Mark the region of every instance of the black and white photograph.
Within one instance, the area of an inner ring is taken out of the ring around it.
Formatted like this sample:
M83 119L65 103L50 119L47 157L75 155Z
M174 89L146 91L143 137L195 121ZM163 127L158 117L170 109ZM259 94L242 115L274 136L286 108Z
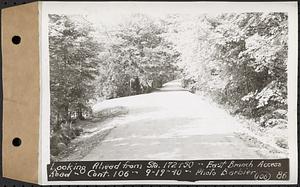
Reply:
M256 159L290 159L291 142L289 140L289 128L296 129L296 124L289 120L288 60L289 56L289 14L285 11L241 11L231 10L221 11L210 9L198 11L191 5L186 6L174 3L151 3L147 4L131 3L89 3L85 4L77 3L76 8L83 11L74 11L67 5L60 4L59 11L46 14L48 43L49 77L50 104L49 133L50 162L75 161L161 160Z

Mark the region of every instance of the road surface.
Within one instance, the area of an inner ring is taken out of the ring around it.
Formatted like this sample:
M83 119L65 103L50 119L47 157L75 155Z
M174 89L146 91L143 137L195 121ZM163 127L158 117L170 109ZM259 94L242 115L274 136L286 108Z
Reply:
M128 114L113 119L105 128L110 126L115 127L106 137L103 141L92 149L82 160L139 160L143 159L147 160L152 159L201 159L234 158L262 158L257 152L259 148L250 147L242 140L236 136L235 132L240 131L240 126L236 120L226 112L207 100L203 97L189 92L183 89L180 84L177 80L165 84L162 88L152 93L107 100L96 105L93 110L98 111L107 108L119 106L125 107L129 110Z

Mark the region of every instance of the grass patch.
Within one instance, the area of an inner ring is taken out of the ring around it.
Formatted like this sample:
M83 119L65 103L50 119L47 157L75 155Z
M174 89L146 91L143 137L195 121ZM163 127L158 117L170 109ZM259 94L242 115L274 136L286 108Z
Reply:
M104 128L104 125L108 123L115 118L124 115L128 113L128 109L119 105L118 107L114 107L105 109L94 113L91 118L84 120L78 120L71 124L62 125L62 128L57 132L53 133L51 137L50 142L51 161L62 161L77 160L81 160L86 155L106 137L113 129L113 127L109 127Z

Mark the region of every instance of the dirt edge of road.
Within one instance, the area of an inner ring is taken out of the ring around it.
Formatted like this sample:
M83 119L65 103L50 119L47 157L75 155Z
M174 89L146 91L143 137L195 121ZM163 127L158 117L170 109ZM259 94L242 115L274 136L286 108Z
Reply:
M263 158L265 157L266 159L269 158L274 158L272 159L279 158L287 158L288 156L287 152L285 152L265 143L258 138L250 135L246 133L236 132L236 136L240 138L242 140L250 147L255 147L260 149L256 151L258 155L259 155ZM264 155L268 155L268 157L267 157Z
M96 145L100 144L111 131L115 128L114 126L110 127L106 127L105 125L111 122L115 117L119 117L128 113L128 110L124 107L114 107L110 108L96 112L95 113L92 118L84 121L80 121L80 123L74 125L84 130L78 137L71 141L65 150L56 156L52 156L52 161L71 161L80 160L86 156Z
M86 156L96 145L100 144L102 140L104 140L107 135L114 129L112 128L101 131L100 131L89 137L87 141L87 139L82 139L80 135L78 138L71 142L67 149L58 156L57 156L55 160L58 161L73 161L80 160Z

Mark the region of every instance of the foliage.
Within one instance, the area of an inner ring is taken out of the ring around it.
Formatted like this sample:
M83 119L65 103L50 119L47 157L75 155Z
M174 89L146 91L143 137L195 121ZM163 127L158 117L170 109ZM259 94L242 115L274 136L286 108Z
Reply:
M60 124L61 122L66 121L70 122L73 117L83 119L83 113L89 110L89 102L94 96L94 81L97 74L97 70L99 59L97 58L100 49L100 45L94 41L92 34L92 27L80 20L81 17L74 17L72 20L70 17L63 15L49 15L49 42L50 64L50 81L51 103L51 111L52 123Z
M198 21L190 40L193 41L193 52L191 56L189 51L182 51L192 57L183 63L183 67L185 71L184 78L185 82L190 88L203 91L210 94L220 103L229 105L234 108L234 113L240 113L251 118L254 118L260 121L262 125L270 118L265 116L279 109L283 110L287 110L287 15L284 13L243 13L241 14L224 14L216 16L201 16L196 20ZM286 119L286 115L279 118Z
M128 21L118 26L117 31L110 36L111 40L108 48L107 46L108 53L104 53L104 62L106 66L102 70L105 76L100 76L98 82L100 86L100 90L101 96L108 98L113 98L150 92L154 89L162 86L163 83L174 79L177 67L176 66L177 58L179 54L172 48L172 44L164 39L163 35L165 32L161 23L156 23L148 17L140 14L135 14Z
M50 86L51 108L51 138L50 142L52 155L56 155L63 150L70 141L80 134L82 130L72 126L72 122L76 119L84 119L84 114L89 112L90 108L89 102L94 98L94 83L97 73L98 61L99 63L98 54L101 46L93 39L93 31L92 27L84 22L80 16L69 17L64 15L59 15L51 14L49 17L49 50L50 72Z

